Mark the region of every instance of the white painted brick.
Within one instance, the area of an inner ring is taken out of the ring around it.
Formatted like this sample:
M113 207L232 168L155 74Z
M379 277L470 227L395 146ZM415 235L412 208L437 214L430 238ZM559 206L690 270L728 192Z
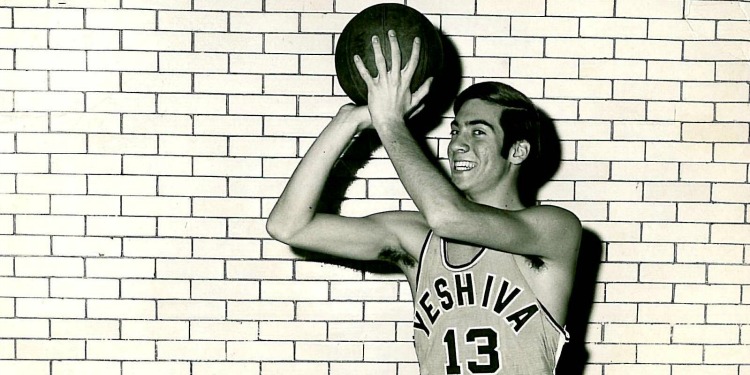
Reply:
M195 51L212 52L226 52L249 53L253 52L257 53L263 51L263 38L262 34L217 33L202 32L194 34Z
M51 201L51 214L74 215L116 215L120 213L120 202L117 197L109 196L102 196L88 195L84 196L74 195L54 195Z
M188 301L158 301L159 320L212 320L223 319L225 314L225 302L221 301L201 301L192 300Z
M716 62L716 77L718 80L729 81L738 81L742 82L750 80L750 68L745 64L741 62Z
M476 56L527 57L539 57L543 56L544 50L544 40L540 38L521 38L499 37L481 37L476 40Z
M50 48L60 49L83 50L115 50L119 49L120 40L118 31L114 30L51 30L49 36L49 42Z
M633 39L619 39L615 44L615 53L614 57L620 59L635 59L658 60L681 60L682 54L682 43L678 41Z
M712 201L734 203L746 203L748 194L750 191L750 187L746 184L726 184L718 183L713 186L712 193Z
M678 163L653 162L614 162L612 165L612 178L617 180L638 181L677 181L679 174L679 167Z
M51 173L71 173L75 174L79 173L94 174L118 174L120 171L121 156L117 155L74 154L67 155L51 155Z
M657 325L653 324L649 325L627 324L608 324L604 330L604 342L615 343L628 343L632 344L655 343L670 343L671 333L671 326L664 324Z
M16 344L17 359L45 359L49 360L54 359L60 360L69 359L84 359L85 355L85 344L84 340L18 340Z
M750 104L746 103L720 103L716 105L716 120L721 121L744 121L748 119L748 114L750 114Z
M215 258L232 259L236 258L249 259L256 259L260 258L260 241L256 240L236 239L195 239L193 242L193 257L198 258Z
M88 194L118 195L156 195L156 178L151 176L129 176L107 175L101 175L97 176L88 176Z
M125 8L140 8L151 9L182 10L186 10L191 9L191 1L187 0L154 0L150 1L146 0L123 0L122 7Z
M298 25L300 21L300 15L295 13L230 13L230 31L235 32L245 32L258 33L271 32L276 33L281 32L288 33L292 33L300 31ZM304 31L322 31L320 30L301 30ZM327 13L325 16L336 16ZM340 32L344 25L337 29Z
M474 10L474 1L470 0L459 0L451 2L434 2L427 0L413 0L409 2L409 6L410 6L425 14L429 13L446 14L472 14Z
M748 8L747 4L743 2L717 2L701 0L688 3L686 11L687 18L694 19L740 19L745 20L744 16L747 12Z
M660 39L681 40L713 40L716 36L716 23L712 21L704 21L689 19L649 19L648 24L648 34L650 38Z
M269 361L268 363L273 363L271 361L290 360L294 357L294 346L292 342L270 341L252 341L248 342L229 342L227 345L227 359L234 361ZM266 363L264 366L264 373L268 372L268 367Z
M597 0L593 1L575 0L548 0L547 5L546 15L551 16L583 16L606 17L610 17L614 15L615 4L614 0Z
M187 51L191 50L192 38L190 32L172 31L152 31L130 30L126 30L122 32L122 49L127 50L166 51Z
M84 234L84 220L83 216L48 215L17 215L15 225L16 229L16 233L21 234L65 235L80 235Z
M278 280L291 279L293 274L293 263L288 261L279 261L263 260L261 261L251 260L245 261L228 261L226 267L227 278L250 279L255 279L266 280L273 279Z
M630 38L646 38L647 34L647 24L646 20L640 19L610 18L583 18L580 20L581 30L581 36L588 37L594 37L598 38L605 37Z
M154 94L120 93L102 93L90 92L86 94L86 107L87 111L96 112L117 112L144 113L154 113L156 110L156 98Z
M158 94L158 113L165 113L188 114L224 114L227 110L227 100L225 95L193 94Z
M80 9L44 9L22 8L18 8L13 11L14 28L37 28L50 29L73 28L83 28L83 11Z
M106 133L115 133L119 132L120 126L120 116L117 114L95 113L53 113L50 117L50 130L58 132L87 133L87 132Z
M259 75L229 74L195 74L195 92L200 93L217 93L240 94L259 94L263 92L263 77Z
M194 216L217 217L248 217L246 216L256 217L260 216L260 199L234 198L194 198L193 203L192 212Z
M239 3L233 0L194 0L193 5L194 9L201 10L215 10L238 11L262 11L262 0L251 0L240 2Z
M0 214L50 214L50 195L32 194L0 194Z
M94 29L106 29L125 30L129 29L148 30L155 30L156 26L156 11L150 10L115 9L87 9L85 15L86 27Z
M153 278L155 275L155 264L154 260L144 259L110 258L91 258L86 260L86 269L87 277L116 278ZM123 301L125 304L127 301Z
M265 121L266 129L268 126L269 118L264 119L258 116L225 116L199 115L194 117L194 134L199 135L242 135L246 136L259 135L262 133Z
M84 256L115 257L120 256L122 247L122 240L108 237L77 237L61 236L52 238L52 254L59 256Z
M86 359L129 360L154 360L156 349L153 341L137 340L88 340L86 344Z
M17 193L47 193L70 194L85 194L86 190L86 176L80 175L35 174L23 174L18 176L17 181ZM18 160L17 158L10 160ZM0 160L4 159L0 157Z
M575 98L588 99L607 99L612 98L612 86L611 82L602 80L562 80L552 79L545 82L544 95L545 98L562 98L571 99Z
M0 361L0 372L12 374L44 374L46 375L51 374L51 361L33 360L6 360L4 361Z
M706 62L678 61L648 61L648 79L687 81L712 81L715 74L714 64Z
M56 374L94 373L104 375L116 375L121 374L120 364L118 363L106 361L86 360L73 360L71 361L58 361L52 363L52 372Z
M196 299L217 300L233 300L237 301L252 300L258 299L259 295L259 281L223 280L195 280L191 282L191 296Z
M120 79L118 74L114 72L87 72L67 71L49 72L49 85L51 90L72 91L120 91Z
M662 183L658 182L644 183L644 200L649 201L668 201L691 202L705 202L709 201L711 194L711 189L709 184L703 183L691 183L677 182L673 183L667 182Z
M190 216L191 212L190 207L191 206L189 198L183 197L122 197L122 215L145 216Z
M123 114L122 127L123 133L148 134L191 134L193 125L191 117L187 115L146 114Z
M299 63L298 59L295 55L287 54L230 54L230 72L243 73L274 73L285 74L283 73L294 74L299 72Z
M49 236L34 236L12 235L6 236L0 236L0 245L3 245L0 249L0 254L5 255L27 256L38 255L50 255L50 240Z
M740 164L716 163L684 163L681 165L680 176L683 181L692 181L729 182L742 182L747 181L747 167Z
M190 296L190 288L189 281L185 280L121 280L121 297L132 299L188 299Z
M265 10L269 12L281 12L285 11L304 12L333 12L333 4L330 3L312 0L267 0L265 4ZM336 9L339 11L344 11L341 9ZM362 10L358 9L355 12Z
M84 51L58 50L18 50L16 53L16 69L41 70L85 70L86 66L86 55Z
M688 263L742 263L743 253L742 246L736 245L699 244L679 244L677 247L677 261Z
M228 31L228 17L226 13L218 12L184 11L160 11L158 14L158 30L195 31Z
M222 219L204 218L158 218L158 236L179 237L226 237L227 233L227 225L226 220Z
M152 73L122 73L122 90L126 92L143 92L150 93L154 92L181 93L192 91L192 77L188 74Z
M87 218L86 234L97 236L151 236L155 235L156 229L156 223L154 218L136 217L109 217L111 216L101 217L100 216Z
M220 321L215 322L191 322L190 332L191 339L202 340L215 340L219 339L226 340L235 340L239 341L246 340L252 340L257 337L258 324L250 322Z
M477 0L477 14L508 15L535 16L540 16L545 15L545 2L541 0L536 0L520 3L502 4L489 0Z
M413 348L413 343L406 342L392 343L365 343L365 360L375 362L399 361L400 362L414 362L416 359L416 354Z
M645 146L645 142L621 141L582 141L578 143L577 156L579 160L605 160L628 161L639 161L643 160Z
M579 105L580 117L584 119L601 120L607 119L624 120L640 120L645 119L645 103L641 101L609 100L582 100Z
M650 142L646 144L646 159L656 161L672 161L695 162L707 162L711 161L712 154L711 145L709 144L681 142L683 143L671 142Z
M613 97L616 99L633 99L656 100L679 100L681 95L681 86L679 82L642 81L625 81L619 80L614 82L614 93Z
M229 195L235 197L272 197L276 198L280 195L287 183L287 179L257 178L243 178L241 179L230 179L229 184Z
M270 53L315 54L332 54L334 48L331 36L319 34L302 34L280 33L278 34L266 34L264 44L264 51Z
M711 242L716 243L724 243L737 244L748 243L750 236L747 230L748 224L716 224L711 227Z
M545 45L545 56L561 58L612 58L614 53L614 44L613 40L593 38L547 38Z
M545 17L545 23L540 23L538 17L512 17L510 21L510 35L519 37L524 36L568 37L573 37L578 36L579 22L577 19L564 17ZM456 19L458 21L469 22L473 22L473 17L468 17L464 16ZM498 19L494 17L487 17L487 23L490 23ZM461 24L456 25L457 32L462 29ZM474 35L484 35L481 31L477 31Z
M644 0L635 0L625 3L617 3L615 11L617 17L634 17L639 18L643 17L660 18L682 18L683 14L683 2L679 0L668 0L661 2L656 6Z
M123 173L130 174L161 175L191 175L192 165L190 157L186 156L133 156L127 155L123 157Z
M226 178L206 177L159 177L159 195L189 196L226 196L227 190Z
M265 301L240 301L236 302L228 301L227 318L235 320L251 320L260 321L264 320L287 321L292 320L294 316L294 306L293 302L277 302L263 300Z
M45 112L50 111L83 111L84 107L84 97L82 93L74 92L15 92L15 110L20 111L40 111Z
M686 41L684 49L684 60L691 60L727 61L734 61L746 59L747 54L750 53L750 41Z
M223 73L227 71L229 65L228 60L228 55L223 53L211 53L201 52L197 53L189 52L163 52L159 54L159 70L165 72L190 72Z
M294 96L252 95L242 96L230 95L228 108L229 114L252 115L294 115L296 112L297 104Z
M683 139L686 141L709 142L738 142L742 143L747 142L749 129L747 123L684 123L682 126ZM722 147L735 147L738 145L723 145L717 144L715 154L719 154L718 148ZM729 160L720 160L723 161L731 161Z
M0 89L5 90L30 90L47 90L48 86L47 81L47 73L40 71L7 70L6 70L0 70Z
M190 366L188 362L143 361L129 362L122 362L122 375L132 375L152 373L156 373L168 375L184 375L190 373Z
M49 117L46 113L25 113L9 112L7 113L0 113L0 127L6 132L44 132L48 131Z
M91 279L69 278L55 278L50 281L50 296L64 298L118 298L120 291L120 284L118 280L110 279Z
M49 321L42 319L25 319L0 319L0 327L2 327L2 338L49 338L50 334L50 326Z
M681 303L712 304L739 304L741 299L741 287L734 285L675 285L675 302ZM711 283L712 269L709 267L709 279Z
M0 32L0 48L6 48L10 49L17 48L46 48L47 44L47 33L45 30L23 29L2 29Z
M112 134L90 134L88 138L88 152L93 153L128 154L155 154L157 151L157 137L148 135L134 135Z
M672 203L638 202L611 202L609 210L610 220L619 221L641 221L645 222L652 221L676 221L677 215L677 205Z
M123 255L130 257L142 257L149 258L153 257L178 258L189 258L191 253L191 241L188 239L166 238L127 238L123 240ZM151 264L150 272L153 276L153 264ZM144 266L143 272L149 272Z
M332 81L331 77L319 76L299 76L271 75L264 78L264 93L272 95L325 95L329 96L332 95Z
M317 361L362 361L364 354L363 343L316 342L301 342L296 344L297 352L296 357L298 360Z
M261 163L261 159L255 158L231 157L196 157L194 160L194 168L193 175L198 176L216 176L239 177L257 177L261 176L262 167ZM267 172L263 176L269 176Z
M669 345L639 345L639 361L645 363L699 363L701 362L700 358L703 352L701 346L695 345L684 345L673 344Z
M89 70L120 71L157 71L157 52L127 51L89 51L87 54L87 66Z
M673 242L677 243L684 242L707 242L709 237L709 224L687 223L645 223L643 226L643 240L655 242Z

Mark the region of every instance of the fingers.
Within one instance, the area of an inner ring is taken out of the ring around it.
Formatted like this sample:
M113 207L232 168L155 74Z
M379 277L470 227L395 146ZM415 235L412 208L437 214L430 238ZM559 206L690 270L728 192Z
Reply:
M421 46L421 43L419 37L415 37L412 48L411 54L408 62L405 67L403 75L410 80L414 73L418 65Z
M365 82L368 87L373 83L373 78L365 66L360 56L356 55L355 54L354 59L355 65L359 74L361 77Z
M430 89L433 79L433 77L429 77L412 95L412 103L420 103L427 95Z
M380 42L378 36L374 35L372 38L372 43L374 55L375 62L377 69L378 73L378 77L382 77L386 75L387 71L387 66Z
M401 70L401 56L399 44L394 30L389 30L388 33L389 41L390 45L391 57L392 62L391 67L392 71L396 72Z

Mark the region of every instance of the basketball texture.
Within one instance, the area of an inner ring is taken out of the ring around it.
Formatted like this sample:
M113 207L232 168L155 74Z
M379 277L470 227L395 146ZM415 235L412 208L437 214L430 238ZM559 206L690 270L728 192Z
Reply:
M442 68L443 50L440 34L426 17L418 11L405 5L387 3L374 5L365 9L353 17L343 30L337 43L335 53L335 67L339 83L344 91L355 104L362 105L367 104L367 87L356 68L353 57L359 54L372 77L378 76L372 44L372 35L378 35L389 71L391 67L391 51L387 33L390 29L395 31L399 42L402 69L410 59L414 37L419 37L421 42L419 61L410 85L412 93L429 77L436 77Z

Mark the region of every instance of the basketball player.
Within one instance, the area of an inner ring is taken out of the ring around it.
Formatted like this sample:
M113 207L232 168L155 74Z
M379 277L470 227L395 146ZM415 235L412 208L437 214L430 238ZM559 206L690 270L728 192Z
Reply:
M429 88L429 81L412 94L408 87L418 61L419 39L414 41L413 52L404 69L387 71L379 40L372 38L379 75L371 77L358 57L354 60L368 87L368 107L343 106L322 132L298 166L268 219L267 229L273 237L292 246L352 259L391 261L405 273L415 300L414 335L421 374L552 374L567 334L563 328L574 276L581 231L580 221L571 213L555 206L523 206L517 186L520 169L540 153L538 117L530 99L507 85L494 82L476 84L463 91L455 101L449 149L450 180L446 179L423 153L404 123L418 109ZM330 171L355 134L370 126L376 130L389 157L418 211L383 212L360 218L318 213L315 209ZM389 35L390 50L400 50L393 31ZM401 67L400 54L393 54L392 66Z

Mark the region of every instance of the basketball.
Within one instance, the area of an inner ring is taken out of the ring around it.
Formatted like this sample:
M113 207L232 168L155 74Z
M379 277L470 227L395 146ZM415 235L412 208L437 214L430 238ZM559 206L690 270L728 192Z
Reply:
M410 85L411 92L415 91L430 77L436 77L442 67L443 49L440 34L429 20L417 10L401 4L386 3L370 6L353 17L344 28L336 45L335 54L336 75L343 90L356 105L363 105L367 103L367 87L356 68L353 57L358 54L372 76L377 76L372 43L372 36L377 35L380 40L388 70L391 70L391 52L387 34L389 30L395 30L398 39L401 57L401 70L410 59L414 37L419 37L421 42L419 61Z

